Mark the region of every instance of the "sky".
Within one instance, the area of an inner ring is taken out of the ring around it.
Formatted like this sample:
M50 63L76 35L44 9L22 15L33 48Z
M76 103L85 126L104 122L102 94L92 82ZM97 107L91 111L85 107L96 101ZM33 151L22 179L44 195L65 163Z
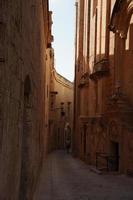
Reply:
M55 51L55 67L58 73L59 73L69 80L72 81L74 80L74 44L75 24L75 1L73 0L50 0L50 10L53 11L53 20L52 33L54 37L53 47Z

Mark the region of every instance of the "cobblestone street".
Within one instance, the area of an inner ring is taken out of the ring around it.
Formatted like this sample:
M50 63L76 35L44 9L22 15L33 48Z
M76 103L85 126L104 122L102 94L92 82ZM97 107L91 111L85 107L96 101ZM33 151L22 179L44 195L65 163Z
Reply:
M48 156L46 164L41 175L40 180L36 194L34 200L133 200L133 179L122 175L99 175L90 171L88 166L81 161L73 158L69 155L62 151L58 151L53 153Z

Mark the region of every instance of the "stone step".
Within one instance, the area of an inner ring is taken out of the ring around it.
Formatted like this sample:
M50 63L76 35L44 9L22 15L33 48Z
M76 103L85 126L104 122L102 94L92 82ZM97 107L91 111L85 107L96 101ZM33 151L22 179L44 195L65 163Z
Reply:
M102 171L97 169L95 166L89 165L89 167L90 171L95 172L97 174L101 175L102 173Z

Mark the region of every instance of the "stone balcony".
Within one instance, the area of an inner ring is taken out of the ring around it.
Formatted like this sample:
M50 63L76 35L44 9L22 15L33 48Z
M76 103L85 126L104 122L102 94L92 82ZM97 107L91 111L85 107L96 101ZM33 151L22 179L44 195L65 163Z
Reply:
M94 64L93 70L89 77L90 77L90 79L94 80L99 79L103 77L108 75L109 73L109 60L107 59L103 59L95 63Z
M80 82L78 86L80 88L87 86L89 83L89 72L87 72L83 74L80 80Z

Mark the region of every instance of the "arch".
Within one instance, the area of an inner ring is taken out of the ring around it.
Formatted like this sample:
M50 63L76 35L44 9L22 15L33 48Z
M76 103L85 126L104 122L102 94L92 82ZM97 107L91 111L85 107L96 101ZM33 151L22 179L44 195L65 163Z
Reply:
M128 76L128 74L125 75L124 73L126 58L124 58L128 55L125 53L126 41L127 37L131 19L133 12L133 1L131 0L116 0L113 10L109 27L111 31L113 31L115 34L115 56L114 60L115 58L114 64L115 62L115 75L114 73L115 79L115 90L123 92L125 86L127 89L127 84L128 82L126 81Z
M120 0L116 0L116 3L115 3L111 18L110 24L109 26L110 30L114 32L114 33L118 33L120 37L120 38L125 39L127 38L127 34L130 22L131 17L133 13L133 1L131 0L125 0L127 1Z

